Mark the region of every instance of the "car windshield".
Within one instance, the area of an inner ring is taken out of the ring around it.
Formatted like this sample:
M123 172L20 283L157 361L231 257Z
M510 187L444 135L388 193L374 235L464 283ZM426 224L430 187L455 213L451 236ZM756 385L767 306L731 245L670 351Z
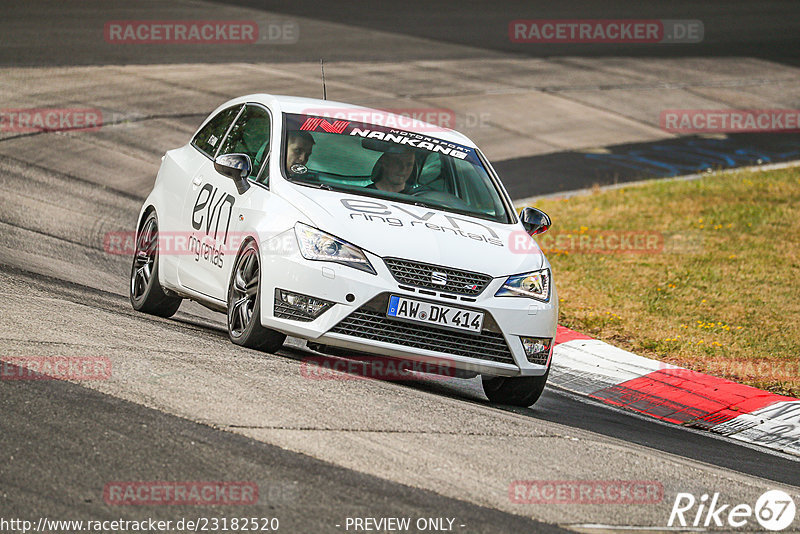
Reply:
M285 128L283 143L283 160L285 176L291 181L316 187L416 204L504 223L512 221L500 194L475 149L422 134L372 124L305 115L284 114Z

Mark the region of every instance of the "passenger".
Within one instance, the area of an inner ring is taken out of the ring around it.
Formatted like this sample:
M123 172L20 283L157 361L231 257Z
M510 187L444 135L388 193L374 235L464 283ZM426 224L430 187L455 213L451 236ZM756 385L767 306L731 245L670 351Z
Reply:
M289 131L287 135L286 164L287 172L295 174L292 170L292 165L306 165L312 153L315 142L312 135L308 132L302 131Z

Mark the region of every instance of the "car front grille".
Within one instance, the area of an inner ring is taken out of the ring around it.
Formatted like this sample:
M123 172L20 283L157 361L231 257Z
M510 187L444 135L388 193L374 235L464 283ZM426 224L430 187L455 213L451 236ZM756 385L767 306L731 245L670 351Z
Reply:
M446 267L394 258L384 258L385 263L393 276L399 283L434 290L472 296L478 296L493 278L489 275ZM445 283L433 283L434 279L441 280Z
M330 331L359 338L396 344L403 346L490 361L516 365L510 350L502 334L494 332L485 331L480 334L465 334L428 325L408 323L388 318L383 313L362 307L344 319Z

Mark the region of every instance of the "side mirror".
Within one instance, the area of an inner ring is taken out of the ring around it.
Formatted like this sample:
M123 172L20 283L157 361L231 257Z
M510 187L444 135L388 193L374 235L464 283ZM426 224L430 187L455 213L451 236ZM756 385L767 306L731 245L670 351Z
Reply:
M546 232L551 225L551 220L547 214L537 208L527 207L520 212L520 220L526 232L532 236Z
M239 194L241 194L248 190L250 186L247 179L252 171L252 165L249 155L238 153L219 155L214 161L214 167L216 171L222 175L232 179L235 183Z

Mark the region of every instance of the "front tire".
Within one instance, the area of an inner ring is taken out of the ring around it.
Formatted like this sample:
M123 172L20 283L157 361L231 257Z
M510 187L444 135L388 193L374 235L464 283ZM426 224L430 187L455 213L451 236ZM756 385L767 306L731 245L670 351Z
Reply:
M136 247L131 269L129 295L133 308L138 311L166 318L170 317L176 313L181 303L181 298L166 294L159 282L158 271L159 256L158 221L155 211L151 211L145 220L137 236Z
M492 403L524 407L528 407L534 404L540 397L545 387L549 373L549 367L547 371L543 376L523 377L491 377L481 376L484 392L488 398Z
M261 323L260 261L258 249L253 241L249 241L242 249L238 256L234 265L229 286L227 301L227 319L229 337L234 344L254 349L273 353L281 348L286 338L285 334L263 327Z

